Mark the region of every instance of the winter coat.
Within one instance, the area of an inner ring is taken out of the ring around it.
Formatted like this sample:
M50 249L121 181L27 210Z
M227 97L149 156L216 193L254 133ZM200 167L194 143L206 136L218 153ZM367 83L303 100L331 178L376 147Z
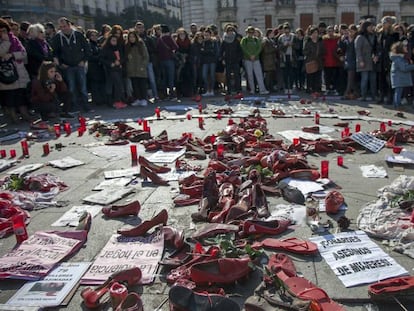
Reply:
M296 67L297 58L296 51L300 43L300 42L293 33L287 34L284 33L279 36L278 40L278 44L280 53L280 65L281 67L285 67L286 57L286 55L290 55L290 60L292 67ZM289 46L285 45L286 40L287 41L291 41L292 45Z
M414 64L410 64L405 58L403 54L396 54L390 53L390 58L392 63L390 73L391 84L392 88L403 87L409 87L413 86L411 71L414 71Z
M36 39L32 39L27 41L27 50L28 60L27 69L30 77L37 77L40 66L43 61L53 61L52 49L46 40L42 41Z
M225 33L222 40L220 48L220 58L224 60L225 64L239 64L243 58L243 52L240 45L240 41L236 39L236 35L230 35L226 33Z
M56 85L56 90L52 93L50 92L46 85L45 85L40 81L38 79L34 79L32 82L31 87L31 100L29 101L35 105L39 105L48 103L52 103L56 101L57 94L60 94L68 92L67 86L66 85L64 81L53 81Z
M276 67L278 55L278 50L276 42L272 39L268 38L264 38L262 44L262 50L261 55L262 67L263 71L267 72L268 71L276 71Z
M71 67L77 66L81 61L86 62L90 56L90 51L89 44L83 34L77 31L73 30L69 36L64 35L61 31L54 36L52 40L52 45L54 56L58 58L60 65L64 64Z
M157 43L156 46L158 53L159 61L174 60L174 54L177 50L178 49L178 45L176 43L170 35L163 35L157 39Z
M327 36L329 35L325 35L322 37L325 51L324 63L324 67L338 67L342 64L339 61L339 57L337 52L338 46L338 40L341 38L337 35L332 36L334 37Z
M125 58L124 51L123 47L119 46L120 45L113 46L108 43L108 44L104 46L101 50L101 51L99 59L103 65L106 72L115 71L122 71L122 67L125 62ZM116 51L118 51L120 55L120 61L121 65L119 66L112 67L111 64L115 62L116 58Z
M13 83L9 84L4 84L0 83L0 90L14 90L24 88L26 88L30 80L28 73L25 67L24 62L27 58L27 53L20 41L10 31L9 36L9 41L5 40L0 40L0 58L4 57L7 54L11 53L14 58L14 63L16 67L19 79Z
M344 53L344 69L350 71L355 71L356 69L356 55L354 41L349 38L344 37L339 41L338 46L340 50Z
M374 67L373 58L374 52L373 45L369 40L367 36L359 34L356 38L354 42L355 46L356 58L356 71L358 72L369 71L373 71ZM364 62L364 67L361 67L360 62Z
M144 41L147 51L149 55L149 62L153 62L156 61L157 56L156 43L156 38L146 35L146 33L144 33L139 35L142 40Z
M99 58L101 49L98 45L98 43L93 41L90 41L89 46L90 44L90 56L88 62L88 67L87 76L89 80L98 81L104 81L105 77L104 78L104 73L103 66Z
M202 43L200 43L195 41L193 42L192 43L190 49L190 62L192 65L197 67L201 65L201 53Z
M132 77L147 78L147 66L149 62L149 56L144 42L139 42L139 43L126 47L126 69L127 77Z
M218 58L219 49L217 41L216 41L212 39L210 40L206 40L202 43L201 54L201 64L207 64L216 63Z
M243 51L243 56L245 60L250 60L250 56L255 56L255 59L258 60L261 52L262 46L261 41L259 38L246 36L242 38L240 43L242 51Z
M323 65L323 60L325 51L324 50L324 46L321 38L316 43L312 41L311 37L304 39L304 43L303 54L305 58L305 64L311 61L317 61L319 66L319 70L321 70Z

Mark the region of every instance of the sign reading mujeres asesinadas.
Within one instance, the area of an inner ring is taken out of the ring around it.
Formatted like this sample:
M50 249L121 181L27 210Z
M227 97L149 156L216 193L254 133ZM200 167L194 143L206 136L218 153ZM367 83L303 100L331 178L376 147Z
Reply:
M384 279L408 274L408 272L369 238L365 232L361 231L355 231L351 232L346 232L333 235L328 235L310 238L310 240L318 245L319 252L346 287L375 282Z

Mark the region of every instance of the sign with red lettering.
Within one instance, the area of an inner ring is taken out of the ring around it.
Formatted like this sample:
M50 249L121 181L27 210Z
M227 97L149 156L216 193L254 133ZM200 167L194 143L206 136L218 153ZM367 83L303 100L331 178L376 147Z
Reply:
M135 267L140 267L142 274L141 284L148 284L153 282L157 269L158 263L161 259L164 247L164 237L162 231L158 231L149 236L145 237L140 236L136 237L127 237L117 234L113 235L94 261L90 268L81 280L81 284L87 284L94 285L101 284L108 279L110 275L116 272Z
M333 235L328 235L315 237L308 239L318 245L319 252L346 287L349 287L362 284L368 284L389 278L409 274L406 270L387 254L362 231L354 231L352 232L345 232Z

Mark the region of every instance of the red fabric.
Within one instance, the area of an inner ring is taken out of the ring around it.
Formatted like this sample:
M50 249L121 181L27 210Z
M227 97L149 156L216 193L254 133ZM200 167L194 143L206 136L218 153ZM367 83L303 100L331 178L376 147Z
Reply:
M325 50L324 67L338 67L340 64L338 59L336 55L337 48L337 43L339 38L335 37L331 38L327 37L323 37L323 42L324 48Z

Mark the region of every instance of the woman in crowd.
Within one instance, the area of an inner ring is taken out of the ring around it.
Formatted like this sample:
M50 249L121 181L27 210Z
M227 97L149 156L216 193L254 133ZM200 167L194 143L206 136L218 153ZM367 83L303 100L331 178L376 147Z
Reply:
M212 34L211 30L207 29L204 33L204 39L201 50L201 54L202 74L205 94L203 95L208 96L214 96L214 88L216 79L215 78L215 72L219 49L218 45L216 41L211 38Z
M277 43L274 39L274 32L272 28L268 28L265 33L265 37L263 38L262 45L261 60L263 68L264 74L264 82L267 90L273 90L276 83L276 64L278 56L278 48Z
M190 52L190 63L192 68L193 94L200 94L200 90L202 87L202 79L201 54L201 50L203 43L204 38L202 32L197 32L193 38L191 43Z
M341 44L341 49L344 50L344 67L347 73L347 83L343 99L349 99L349 100L358 98L358 88L356 84L356 58L355 47L354 42L358 31L356 25L352 24L348 27L347 34L342 37Z
M28 34L29 38L27 46L27 50L28 60L27 69L31 80L37 78L39 70L39 68L43 61L52 61L53 59L52 49L46 39L45 34L45 29L43 25L39 23L33 24L28 28Z
M297 90L303 90L304 88L305 81L304 64L303 47L304 37L304 32L302 28L297 28L295 32L297 45L296 43L294 46L295 52L297 58L296 59L296 64L294 76L294 83Z
M24 120L31 121L31 118L28 112L27 100L26 94L27 86L30 80L26 69L24 63L27 57L27 54L25 49L17 37L11 32L11 28L6 20L0 18L0 58L6 61L11 59L17 70L18 76L17 80L12 83L0 83L0 102L5 113L9 117L12 122L17 122L18 118L16 114L16 108L18 110Z
M144 41L137 35L135 31L130 31L127 37L127 41L125 49L126 57L126 69L127 77L131 80L132 85L134 100L131 104L133 106L147 106L147 67L149 60L149 56Z
M319 31L317 27L314 26L309 28L309 38L305 39L303 52L305 59L305 68L306 64L312 61L316 61L317 65L317 69L315 72L306 74L307 84L307 89L309 93L320 93L322 89L322 68L323 64L324 48L322 40L319 36Z
M40 113L42 120L46 121L52 119L56 119L59 115L60 103L63 103L62 111L60 114L61 117L72 118L73 116L69 114L71 97L67 87L61 75L57 70L56 66L53 62L45 61L40 65L38 77L32 81L31 92L31 101L35 109Z
M188 34L184 28L180 28L176 30L177 36L176 41L178 48L175 54L176 58L176 67L177 83L176 81L177 95L179 96L188 97L192 96L192 92L193 88L190 82L188 81L192 81L191 66L189 60L189 56L191 48L191 41Z
M124 95L123 66L125 62L124 51L124 46L119 45L118 37L115 35L110 35L105 42L102 48L100 56L100 60L104 67L105 73L105 78L106 84L105 88L107 99L111 102L106 104L112 104L113 108L120 109L128 107L124 102Z

